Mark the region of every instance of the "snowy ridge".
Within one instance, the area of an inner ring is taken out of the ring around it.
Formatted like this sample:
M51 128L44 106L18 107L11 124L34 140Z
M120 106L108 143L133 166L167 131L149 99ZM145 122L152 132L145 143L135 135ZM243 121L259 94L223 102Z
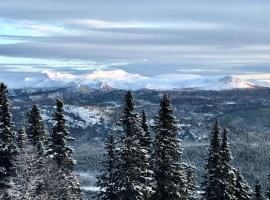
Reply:
M95 89L99 89L101 88L107 90L115 89L134 90L144 89L165 90L197 89L204 90L222 90L246 88L265 87L270 87L270 74L264 74L260 75L256 74L244 75L218 76L205 76L190 74L166 74L150 77L129 73L122 70L97 70L88 74L74 75L74 74L46 71L38 75L31 77L26 77L20 80L6 80L10 88L53 88L69 87L73 86L78 87L87 87Z
M73 128L78 128L85 129L92 126L97 125L104 125L108 124L108 118L106 114L111 111L107 110L105 111L101 110L97 107L91 106L85 107L69 105L65 105L66 118L67 122L68 125ZM43 119L51 123L52 123L51 117L53 113L46 108L42 108L41 112L42 114Z

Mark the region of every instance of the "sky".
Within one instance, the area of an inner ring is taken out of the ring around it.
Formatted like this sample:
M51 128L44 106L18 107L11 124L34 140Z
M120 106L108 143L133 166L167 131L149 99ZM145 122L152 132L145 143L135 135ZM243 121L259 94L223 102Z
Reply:
M10 78L10 74L17 74L28 75L43 72L47 70L73 74L84 74L91 73L96 70L123 70L128 73L151 77L164 74L192 74L207 75L250 74L265 74L270 73L270 1L266 0L176 0L59 0L1 0L0 5L0 74Z

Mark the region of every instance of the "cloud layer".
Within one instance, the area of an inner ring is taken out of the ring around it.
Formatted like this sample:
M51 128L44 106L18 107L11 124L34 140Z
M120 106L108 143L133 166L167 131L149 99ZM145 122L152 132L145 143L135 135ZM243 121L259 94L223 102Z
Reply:
M0 62L0 71L15 70L28 72L41 71L47 68L69 72L86 73L97 68L122 69L131 73L137 73L147 76L154 76L158 74L188 71L182 73L226 75L224 74L262 73L269 72L270 56L270 25L269 16L270 2L266 0L253 1L249 0L234 0L222 1L206 0L202 1L194 0L171 0L167 1L157 0L140 0L136 1L128 0L111 1L103 0L79 0L75 1L55 0L11 0L1 2L0 7L0 56L5 59ZM25 69L17 63L24 62L27 58L28 62ZM14 64L14 59L19 62Z

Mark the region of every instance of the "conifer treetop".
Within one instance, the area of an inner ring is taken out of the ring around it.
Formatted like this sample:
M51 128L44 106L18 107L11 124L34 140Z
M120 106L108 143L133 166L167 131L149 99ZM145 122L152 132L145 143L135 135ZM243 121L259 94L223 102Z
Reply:
M134 103L133 96L131 92L132 91L128 91L125 96L125 111L126 113L134 111Z

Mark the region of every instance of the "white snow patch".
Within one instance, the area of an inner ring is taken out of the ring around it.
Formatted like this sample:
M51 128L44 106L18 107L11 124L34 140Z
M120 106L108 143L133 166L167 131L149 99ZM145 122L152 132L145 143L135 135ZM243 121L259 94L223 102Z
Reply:
M89 106L85 107L69 105L65 105L64 107L65 111L65 117L67 121L67 123L69 127L86 129L87 127L91 127L91 126L100 124L105 125L108 123L108 118L107 114L111 112L110 110L101 110L100 108L93 106ZM49 110L47 107L41 109L41 114L42 116L44 121L47 121L52 122L52 120L53 110Z
M226 102L223 104L228 105L235 105L237 103L233 101L228 101L230 102Z
M88 186L81 186L81 189L85 191L97 192L100 191L100 187Z

